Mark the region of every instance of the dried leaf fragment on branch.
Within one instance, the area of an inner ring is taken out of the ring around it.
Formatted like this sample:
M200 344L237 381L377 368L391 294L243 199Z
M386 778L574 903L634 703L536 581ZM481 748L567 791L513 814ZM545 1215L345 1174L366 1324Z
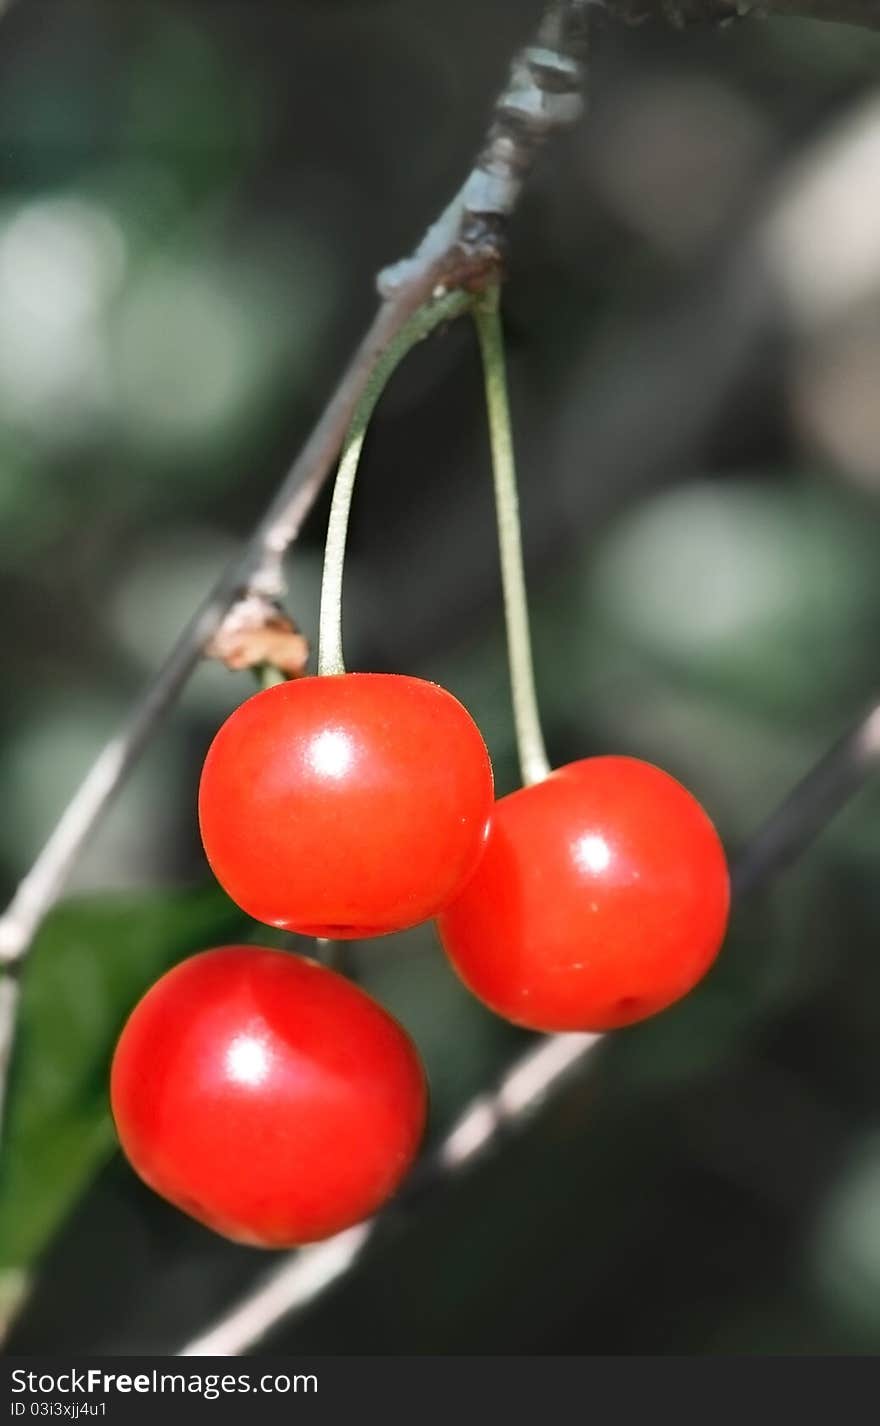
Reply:
M278 604L259 593L249 592L241 597L232 607L218 630L205 647L205 656L220 661L231 670L236 671L268 665L290 678L297 678L305 675L309 654L309 642L296 625Z

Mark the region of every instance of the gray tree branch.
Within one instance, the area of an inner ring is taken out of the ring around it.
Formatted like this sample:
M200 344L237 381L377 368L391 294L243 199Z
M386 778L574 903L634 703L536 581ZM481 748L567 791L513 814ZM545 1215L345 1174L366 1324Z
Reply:
M629 24L641 24L648 20L663 20L679 27L710 23L723 23L747 16L759 18L778 17L805 19L852 25L870 29L880 29L880 0L607 0L606 7L611 17Z
M736 896L746 894L786 868L804 851L880 766L880 704L879 700L813 767L757 831L737 859L732 876Z

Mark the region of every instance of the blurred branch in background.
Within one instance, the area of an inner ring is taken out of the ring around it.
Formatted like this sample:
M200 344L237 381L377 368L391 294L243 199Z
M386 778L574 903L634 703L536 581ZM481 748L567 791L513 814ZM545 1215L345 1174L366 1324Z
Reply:
M519 1127L608 1036L600 1034L559 1034L547 1037L514 1061L493 1091L481 1095L468 1105L433 1154L423 1161L389 1211L326 1242L291 1254L215 1324L181 1349L180 1356L237 1355L250 1351L278 1324L306 1311L321 1295L349 1272L380 1229L390 1226L482 1156L496 1148L502 1135ZM880 702L811 771L740 854L731 872L736 898L755 890L784 869L870 776L880 758Z
M574 122L581 113L588 7L584 0L555 0L547 8L534 43L515 56L507 86L495 104L487 141L462 189L412 257L383 275L385 299L330 401L250 541L226 569L117 733L90 769L0 920L0 963L12 969L24 958L42 921L61 892L80 853L145 746L176 699L236 598L251 591L275 597L283 591L282 561L329 474L355 407L382 353L415 310L438 289L477 286L497 268L506 222L541 146L553 132ZM0 1099L8 1066L19 998L14 970L7 969L0 1009Z
M732 885L736 895L746 894L795 860L862 786L880 763L880 705L879 701L856 726L836 744L808 774L754 836L735 862Z
M433 1154L423 1161L388 1212L318 1245L290 1255L221 1320L183 1348L179 1356L240 1355L252 1349L277 1323L305 1310L353 1267L378 1230L397 1220L496 1145L500 1136L509 1128L517 1127L539 1107L547 1093L558 1086L605 1037L597 1034L559 1034L543 1040L515 1061L494 1090L479 1096L467 1107Z
M629 24L639 24L650 18L663 18L680 27L693 24L721 23L749 15L760 17L779 16L848 24L874 29L880 28L880 4L875 0L606 0L609 13Z

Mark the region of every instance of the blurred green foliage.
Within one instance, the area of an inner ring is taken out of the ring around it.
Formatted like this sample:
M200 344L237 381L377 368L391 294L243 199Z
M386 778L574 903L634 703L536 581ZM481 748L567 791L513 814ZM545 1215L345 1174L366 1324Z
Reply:
M21 1003L17 1045L6 1114L3 1166L0 1176L0 1275L27 1268L115 1144L109 1113L107 1082L111 1052L129 1010L159 974L184 955L240 935L244 917L220 890L84 899L62 905L46 920L22 974Z

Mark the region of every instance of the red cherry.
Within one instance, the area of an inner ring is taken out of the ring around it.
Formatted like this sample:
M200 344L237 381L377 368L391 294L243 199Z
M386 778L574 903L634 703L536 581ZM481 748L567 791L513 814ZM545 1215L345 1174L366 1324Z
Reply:
M471 716L451 694L431 682L404 676L359 673L306 678L268 688L242 704L220 729L206 757L198 798L202 839L212 870L231 897L256 919L308 935L342 939L380 935L409 927L435 915L471 875L484 849L493 798L491 767L483 739Z
M707 971L721 946L729 908L729 879L724 853L715 829L697 801L672 777L648 763L625 757L596 757L567 765L536 784L498 801L487 849L472 880L438 920L441 941L463 981L495 1012L521 1026L546 1031L613 1029L648 1017L685 995Z
M274 950L237 946L202 952L165 973L136 1006L117 1044L111 1075L112 1109L123 1150L142 1179L170 1202L224 1236L258 1246L277 1248L323 1239L371 1215L394 1192L416 1154L426 1118L426 1084L418 1056L406 1033L377 1003L346 979L310 960Z

